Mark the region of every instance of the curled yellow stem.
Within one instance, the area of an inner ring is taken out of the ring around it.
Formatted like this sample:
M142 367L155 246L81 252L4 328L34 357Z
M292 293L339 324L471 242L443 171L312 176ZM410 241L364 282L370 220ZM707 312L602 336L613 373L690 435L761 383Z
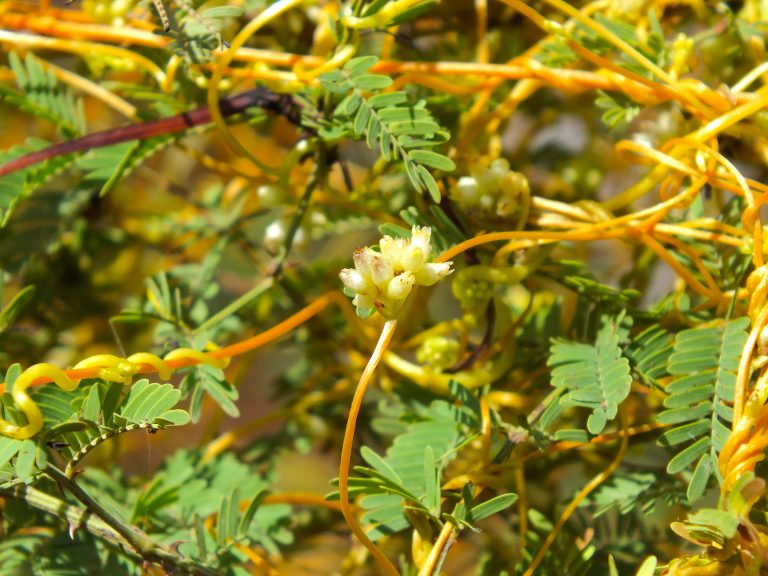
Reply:
M170 352L164 357L164 361L169 367L174 368L195 364L205 364L222 369L228 365L228 359L216 357L210 353L206 353L189 348L180 348Z
M0 434L19 440L31 438L43 428L43 417L38 405L30 398L26 390L37 378L45 378L54 382L62 389L69 391L76 389L79 384L79 380L73 380L61 370L49 364L42 363L31 366L18 377L13 386L12 395L15 403L25 416L28 423L24 426L14 425L5 420L0 418Z
M171 373L171 369L165 362L155 355L149 353L141 352L132 355L127 358L128 362L141 365L142 364L150 366L156 370L161 379L166 380L170 379Z
M751 374L751 362L754 350L758 337L768 323L768 305L761 310L757 317L753 322L752 328L743 349L739 365L734 391L733 419L732 430L735 432L740 423L746 398L749 381Z

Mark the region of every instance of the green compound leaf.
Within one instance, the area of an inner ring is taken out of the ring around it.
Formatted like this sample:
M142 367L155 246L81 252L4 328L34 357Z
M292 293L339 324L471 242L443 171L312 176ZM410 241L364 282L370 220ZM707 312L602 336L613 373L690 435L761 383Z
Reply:
M222 498L217 521L217 543L219 547L224 547L230 541L236 538L238 534L239 516L239 502L240 500L238 487L235 487L229 495Z
M388 108L394 110L402 110L398 106L408 103L408 98L406 93L398 91L399 92L391 92L373 95L368 101L369 105L375 109Z
M84 171L83 181L86 186L100 189L99 195L104 196L110 192L141 163L160 150L174 143L180 138L181 134L177 133L150 138L143 140L125 142L91 150L77 161L77 167Z
M386 76L377 74L362 74L355 77L354 83L357 89L362 90L369 90L367 91L380 90L389 87L392 83L392 79Z
M430 445L425 448L424 464L425 494L423 501L428 510L435 516L439 515L440 509L440 468L435 460L434 451Z
M151 383L146 379L141 379L131 386L129 393L115 417L115 421L122 425L131 424L152 423L157 419L162 420L178 403L181 399L181 391L170 384ZM171 414L168 418L172 421L177 417Z
M426 167L448 172L455 168L454 163L446 156L420 148L436 146L448 140L448 133L432 118L423 101L409 105L407 96L404 92L374 93L390 86L393 81L387 76L367 72L379 59L369 56L353 59L341 69L322 74L319 79L320 84L331 93L345 95L333 111L333 124L323 126L320 132L325 138L351 133L360 138L364 138L370 149L379 149L383 157L389 161L401 159L411 184L418 193L428 193L435 203L439 202L441 194L434 177Z
M647 514L653 511L658 500L668 493L667 487L662 483L664 479L651 472L631 472L614 474L606 483L602 484L588 500L594 507L594 518L598 517L613 509L618 509L619 514L626 515L638 509Z
M16 91L0 84L0 99L25 111L50 122L56 126L62 136L68 139L82 134L85 129L84 108L81 100L76 100L69 89L60 85L52 70L44 68L40 60L28 52L23 62L15 52L10 52L8 59L20 91Z
M212 19L231 18L239 18L243 13L243 9L238 6L218 6L216 7L210 8L203 11L199 14L204 18Z
M638 379L651 386L660 387L659 379L668 376L668 361L673 349L674 336L655 324L633 338L625 350L625 354L629 360L633 372Z
M351 76L358 76L366 72L377 63L379 59L374 56L363 56L352 59L343 66L343 70ZM344 78L340 74L338 78ZM321 75L321 83L323 78Z
M0 312L0 332L4 331L14 322L16 318L23 310L30 301L34 298L35 290L35 286L26 286L14 295L10 302Z
M0 177L0 228L6 227L20 202L45 183L71 165L75 160L77 155L68 154L54 157L41 163L28 167ZM23 144L16 146L7 151L0 152L0 165L15 159L47 147L49 142L36 138L28 138Z
M593 410L586 425L590 433L599 434L604 428L607 422L615 418L619 404L628 396L632 379L630 373L629 362L622 354L618 333L620 319L614 319L606 322L599 332L595 345L562 341L557 341L552 347L550 356L547 363L552 370L552 386L568 390L560 399L560 404L567 406L581 406Z
M20 451L23 441L4 436L0 436L0 470Z
M678 333L673 352L669 358L669 373L676 377L666 387L667 397L663 403L667 409L658 415L657 422L677 425L660 436L658 444L678 451L667 464L667 473L674 474L695 467L688 486L688 499L692 503L702 496L713 473L717 474L717 462L720 451L729 436L735 380L741 353L747 337L748 318L741 318L713 327L689 329Z
M190 421L189 413L176 407L181 399L181 392L169 384L150 383L146 378L135 383L123 398L123 383L98 380L84 380L77 389L67 392L53 385L42 386L30 392L33 400L38 403L43 417L44 425L41 437L46 443L55 442L59 453L67 462L68 468L72 467L98 445L116 436L138 429L145 429L151 432L167 427L187 425Z
M366 446L361 447L361 455L365 461L371 465L376 470L381 473L386 478L396 484L402 484L402 481L395 471L382 457Z
M456 167L454 162L445 156L431 151L421 150L414 150L411 154L411 156L416 162L436 169L450 172L454 170Z
M658 561L655 556L650 556L644 561L638 569L636 576L653 576L655 572Z
M439 518L441 493L440 488L440 470L454 453L455 447L462 440L461 428L471 422L473 427L479 424L469 406L457 407L443 401L434 401L418 421L405 423L405 431L398 435L383 457L368 449L362 449L364 459L374 468L355 467L355 471L365 475L350 478L350 494L366 494L359 502L364 511L362 523L371 527L367 535L373 540L404 530L410 525L404 513L404 505L415 513L434 519Z

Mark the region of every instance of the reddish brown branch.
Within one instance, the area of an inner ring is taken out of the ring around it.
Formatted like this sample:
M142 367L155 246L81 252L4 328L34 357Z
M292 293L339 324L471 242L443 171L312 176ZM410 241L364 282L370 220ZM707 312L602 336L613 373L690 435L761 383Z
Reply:
M192 127L209 123L211 119L210 111L207 105L194 110L163 119L116 128L94 133L54 145L25 155L0 165L0 177L12 173L57 156L88 150L128 141L145 139L155 136L183 131ZM265 88L260 87L219 100L219 106L223 117L228 117L242 112L251 107L257 107L283 115L294 124L300 125L300 114L294 101L290 96L276 94Z

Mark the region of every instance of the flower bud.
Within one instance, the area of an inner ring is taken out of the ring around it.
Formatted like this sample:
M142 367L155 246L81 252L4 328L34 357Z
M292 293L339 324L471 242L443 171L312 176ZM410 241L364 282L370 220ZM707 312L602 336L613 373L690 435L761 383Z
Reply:
M406 271L393 278L389 283L387 287L387 297L396 300L404 300L410 293L416 279L411 271Z

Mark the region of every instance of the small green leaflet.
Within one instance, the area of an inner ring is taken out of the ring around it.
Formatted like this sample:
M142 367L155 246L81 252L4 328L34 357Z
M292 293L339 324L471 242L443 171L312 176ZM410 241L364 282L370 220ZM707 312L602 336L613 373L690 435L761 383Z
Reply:
M378 148L384 158L391 161L401 159L408 177L415 190L420 193L427 192L435 203L439 203L441 194L436 180L427 168L449 172L455 169L454 161L443 155L423 148L437 146L447 141L449 136L432 117L422 101L409 105L407 96L404 92L372 93L388 88L393 82L388 76L367 72L379 60L375 57L367 56L353 59L343 67L320 76L320 83L329 92L344 96L333 112L333 123L322 127L319 134L328 140L337 139L348 134L364 139L371 149Z
M712 475L717 473L717 463L718 455L729 435L733 413L732 406L735 380L741 354L746 338L747 318L740 318L719 325L686 330L677 334L673 352L669 357L668 373L675 377L666 387L667 397L664 402L665 410L658 415L657 422L675 425L660 436L658 444L678 452L667 463L667 473L676 474L693 466L693 471L688 487L688 501L693 502L702 496Z
M628 360L622 354L618 333L621 318L616 318L605 322L598 334L595 345L559 340L553 345L547 364L552 370L552 385L556 388L562 388L568 390L560 399L560 404L568 406L581 406L592 410L587 422L587 429L592 434L600 434L608 422L616 417L619 404L628 396L632 380Z
M115 416L115 421L121 425L134 423L139 424L145 422L157 423L163 425L182 425L189 422L189 416L185 411L174 408L181 399L181 391L170 384L151 383L146 379L141 379L131 386L128 396L120 410Z

